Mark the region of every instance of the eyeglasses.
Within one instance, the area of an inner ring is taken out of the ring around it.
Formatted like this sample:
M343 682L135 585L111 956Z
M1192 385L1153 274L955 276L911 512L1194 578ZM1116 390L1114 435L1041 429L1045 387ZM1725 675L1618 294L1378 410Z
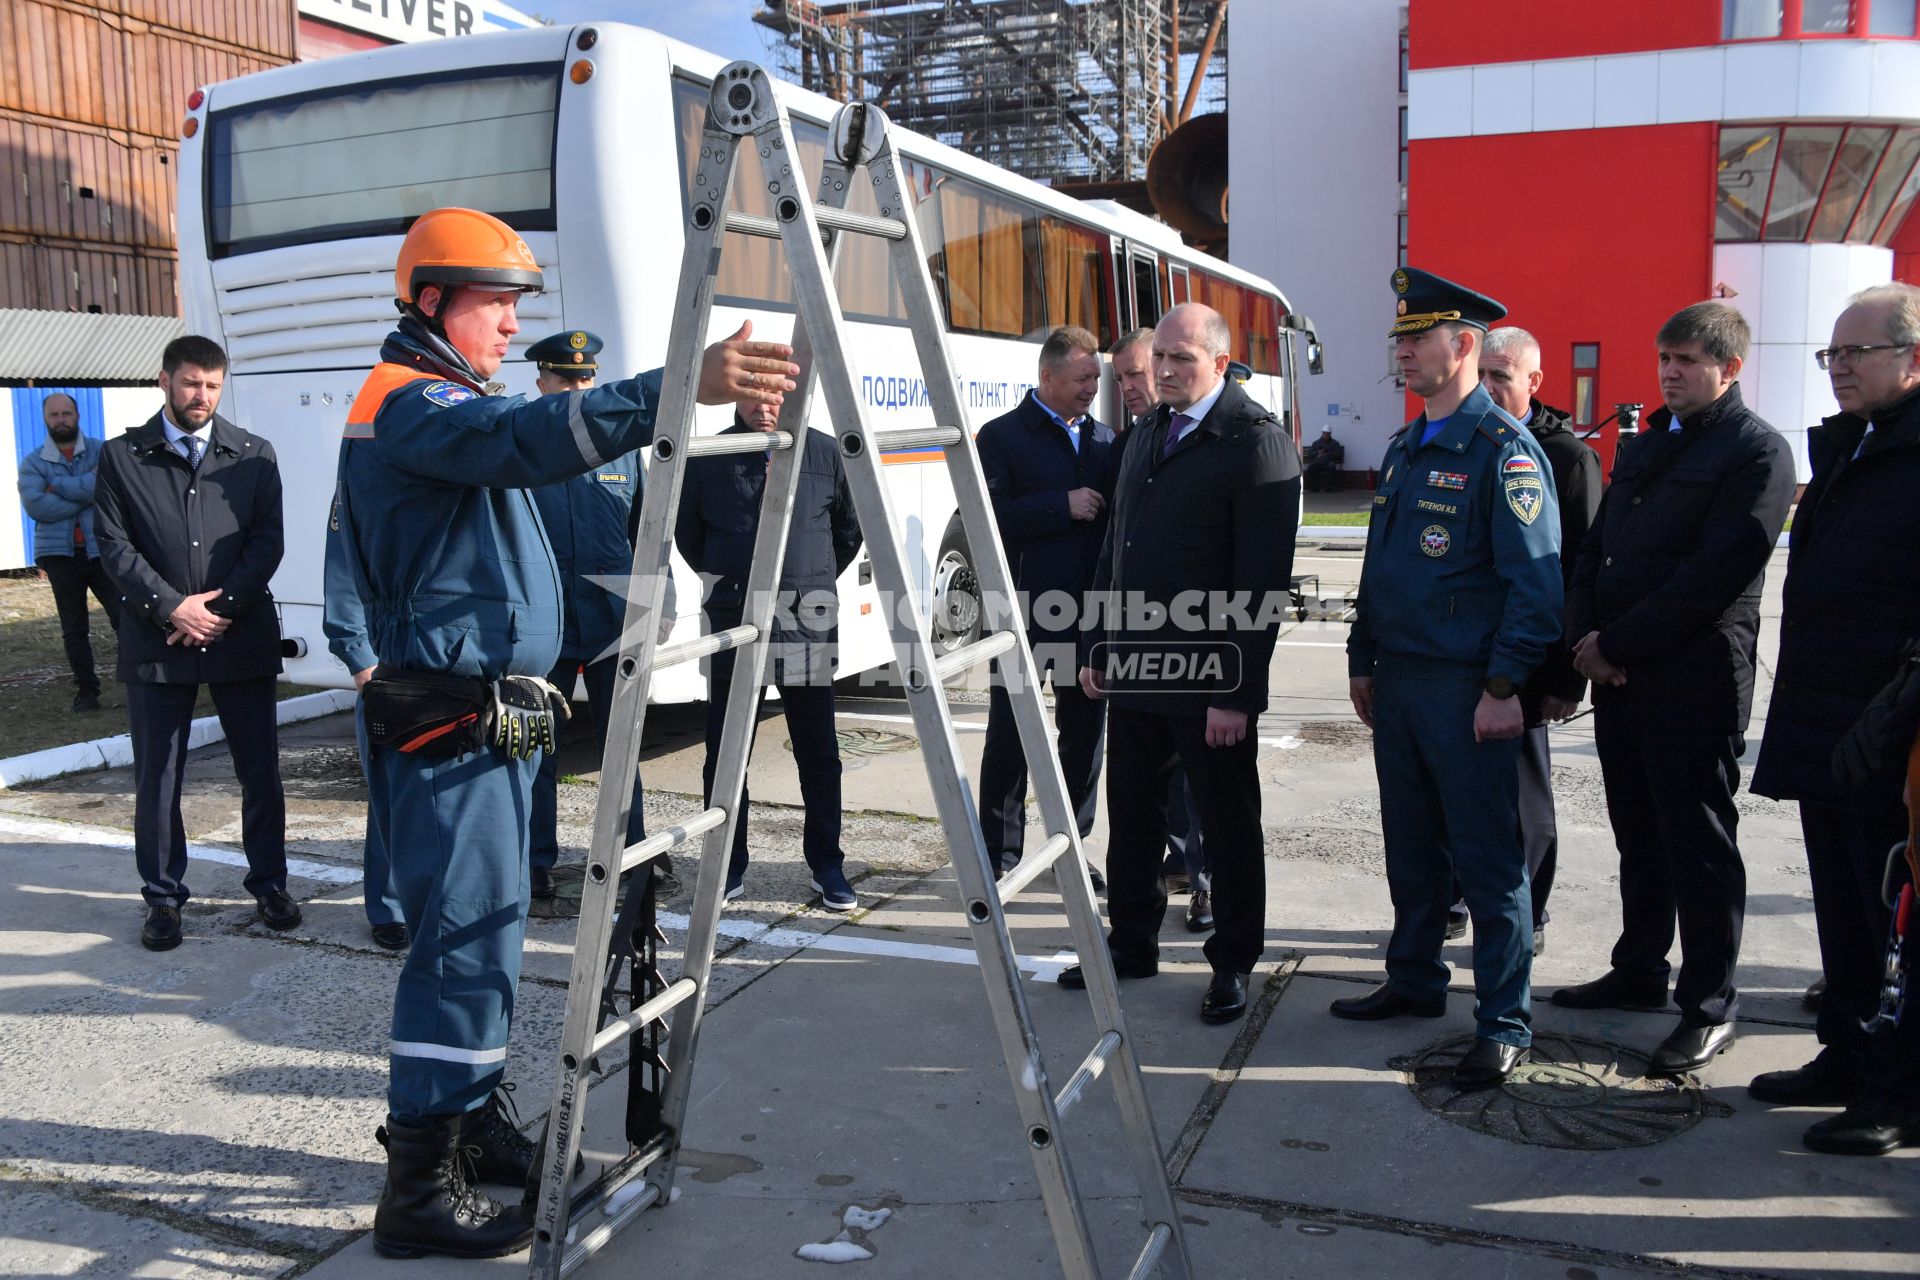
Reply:
M1814 357L1817 367L1824 371L1841 364L1854 365L1864 353L1881 350L1907 350L1915 344L1868 344L1840 346L1816 351Z

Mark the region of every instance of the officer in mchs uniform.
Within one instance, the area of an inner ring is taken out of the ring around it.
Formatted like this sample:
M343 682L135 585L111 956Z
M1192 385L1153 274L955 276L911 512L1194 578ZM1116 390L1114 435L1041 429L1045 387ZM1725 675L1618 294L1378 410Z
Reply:
M615 658L627 608L623 592L608 585L628 577L644 482L638 450L608 461L584 473L531 490L555 557L562 592L560 658L547 680L570 697L577 677L583 679L593 720L598 759L604 757L613 692ZM554 334L530 345L525 356L537 365L536 388L543 396L564 397L593 387L603 340L585 329ZM530 850L530 896L537 901L554 898L552 871L558 860L557 808L558 754L543 753L534 785ZM645 838L641 778L636 771L626 836L628 846ZM669 628L676 610L670 575L662 618Z
M547 537L528 490L594 469L650 441L662 382L658 371L596 388L528 401L490 384L516 332L518 294L542 287L542 271L527 244L505 223L480 211L445 207L420 216L403 240L395 270L400 321L352 405L343 435L336 495L341 581L350 582L376 668L354 672L365 703L371 805L384 815L395 888L414 938L399 978L392 1022L386 1183L374 1217L375 1246L386 1255L498 1256L519 1249L532 1235L527 1206L501 1207L468 1183L522 1180L537 1153L501 1115L494 1089L503 1074L528 904L528 829L535 753L553 746L556 695L544 683L559 658L561 589ZM792 390L789 347L749 342L748 326L704 354L697 396L706 403Z
M1477 1039L1454 1072L1462 1090L1495 1086L1527 1059L1530 1047L1531 905L1517 816L1517 754L1524 723L1517 692L1559 635L1563 593L1556 502L1546 458L1528 432L1494 404L1477 379L1481 342L1506 309L1494 299L1422 271L1407 267L1392 273L1398 313L1391 330L1399 370L1426 410L1392 439L1382 463L1348 649L1351 699L1360 718L1372 728L1394 920L1385 983L1369 995L1333 1001L1332 1014L1357 1021L1444 1014L1449 971L1440 957L1456 877L1472 915Z

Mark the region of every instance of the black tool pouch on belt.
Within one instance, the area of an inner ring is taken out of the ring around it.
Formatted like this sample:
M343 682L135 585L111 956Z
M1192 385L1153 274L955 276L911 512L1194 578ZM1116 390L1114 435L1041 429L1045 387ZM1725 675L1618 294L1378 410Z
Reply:
M428 759L448 759L478 750L484 745L485 722L491 699L491 684L476 678L381 667L361 691L368 738L373 744Z

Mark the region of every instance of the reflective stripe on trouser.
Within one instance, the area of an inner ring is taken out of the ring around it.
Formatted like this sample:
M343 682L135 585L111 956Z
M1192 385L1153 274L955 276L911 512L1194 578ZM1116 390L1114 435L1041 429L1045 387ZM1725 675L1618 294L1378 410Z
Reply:
M1517 818L1518 739L1476 743L1472 722L1483 684L1479 669L1462 664L1404 662L1382 656L1375 674L1373 740L1395 926L1386 957L1389 986L1429 1005L1444 999L1449 970L1441 958L1452 884L1456 878L1472 916L1477 1035L1517 1046L1531 1044L1529 997L1532 938L1531 901Z
M413 937L396 990L392 1027L389 1110L402 1120L458 1112L478 1107L503 1074L528 904L528 830L531 789L538 760L515 760L489 749L451 760L425 761L374 746L368 768L385 786L387 831L393 882Z

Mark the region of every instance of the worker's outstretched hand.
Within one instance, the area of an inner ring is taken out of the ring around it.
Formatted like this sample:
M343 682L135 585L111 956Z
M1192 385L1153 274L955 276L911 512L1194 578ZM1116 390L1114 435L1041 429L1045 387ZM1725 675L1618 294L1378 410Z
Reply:
M794 350L786 344L751 341L752 323L746 319L732 336L705 349L698 388L698 402L711 405L737 404L743 401L778 404L785 393L796 389L800 368L790 360Z

